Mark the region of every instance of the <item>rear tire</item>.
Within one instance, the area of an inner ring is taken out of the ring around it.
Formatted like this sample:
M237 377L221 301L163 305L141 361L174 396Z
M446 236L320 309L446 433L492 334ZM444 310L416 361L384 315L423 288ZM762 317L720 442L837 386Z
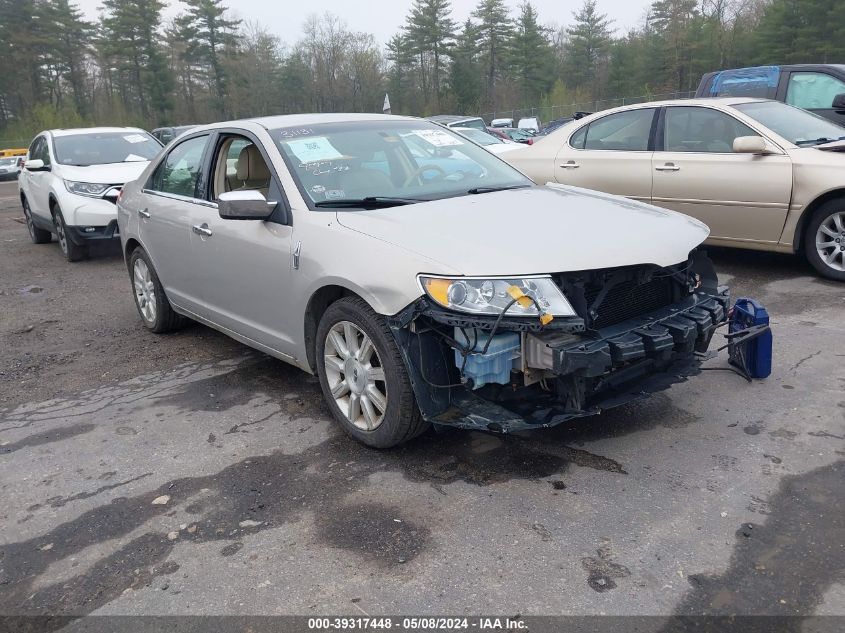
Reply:
M813 214L807 226L804 238L804 251L806 259L823 277L840 281L845 281L845 199L835 199L827 202L820 206Z
M60 247L67 261L72 262L77 262L86 258L88 254L88 248L75 244L68 235L67 226L64 220L61 210L57 205L52 208L54 224Z
M173 310L150 259L144 248L138 247L131 253L129 261L129 271L135 304L145 326L154 333L167 333L180 328L185 320Z
M356 297L345 297L330 305L322 316L317 331L316 362L319 379L325 399L333 415L345 432L358 441L373 448L389 448L407 441L423 433L430 425L422 417L414 395L406 367L395 340L385 320L374 312L366 302Z
M35 226L32 216L32 211L26 198L22 198L22 203L27 227L32 242L36 244L43 244L51 242L52 238L52 233L48 231Z

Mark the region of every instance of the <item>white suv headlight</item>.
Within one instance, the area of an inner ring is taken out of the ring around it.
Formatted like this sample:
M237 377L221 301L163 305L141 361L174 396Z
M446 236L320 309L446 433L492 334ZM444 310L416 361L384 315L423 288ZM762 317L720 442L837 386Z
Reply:
M431 277L420 275L419 279L423 290L430 298L442 307L471 314L498 316L507 307L507 316L540 316L545 313L554 316L576 316L575 312L559 288L549 276L519 278L471 278L461 277L453 278ZM520 296L527 296L530 300L518 300ZM536 308L538 303L541 309Z
M100 197L114 185L109 184L105 184L78 182L66 180L64 182L67 189L70 193L90 197Z

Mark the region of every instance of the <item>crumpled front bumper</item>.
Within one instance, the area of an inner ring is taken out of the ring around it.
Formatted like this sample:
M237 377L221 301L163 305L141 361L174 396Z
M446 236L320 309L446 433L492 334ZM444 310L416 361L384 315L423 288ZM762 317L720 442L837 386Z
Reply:
M716 293L696 292L682 301L601 330L567 335L523 333L523 341L534 336L533 346L544 345L545 375L554 377L544 383L551 389L529 388L512 389L504 386L495 402L461 385L438 386L449 382L444 377L437 383L422 377L418 370L421 358L404 349L412 374L411 378L424 416L433 423L451 427L506 433L553 426L574 418L594 415L605 409L621 405L665 389L700 372L700 364L711 356L705 352L717 327L727 320L729 297L726 287Z

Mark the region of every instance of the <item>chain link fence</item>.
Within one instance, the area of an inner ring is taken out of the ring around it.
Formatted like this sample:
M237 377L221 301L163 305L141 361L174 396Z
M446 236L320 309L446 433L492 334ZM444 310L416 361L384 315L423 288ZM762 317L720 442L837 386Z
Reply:
M554 106L544 106L507 110L502 110L480 115L488 123L497 118L511 118L517 125L519 118L526 118L537 117L543 123L547 123L556 119L571 116L575 113L580 111L592 113L616 107L651 101L694 98L695 91L669 93L617 98Z
M29 139L0 139L0 150L9 149L17 149L28 148L32 140L31 138Z

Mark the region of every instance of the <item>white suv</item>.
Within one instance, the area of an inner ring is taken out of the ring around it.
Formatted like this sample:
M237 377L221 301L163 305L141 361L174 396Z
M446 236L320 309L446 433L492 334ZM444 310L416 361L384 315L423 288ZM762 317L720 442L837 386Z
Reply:
M29 149L26 162L18 180L20 196L32 242L38 244L51 242L51 233L56 234L67 261L77 261L86 257L88 244L118 238L116 200L124 184L138 177L163 146L145 131L135 128L83 128L45 131L35 137Z

